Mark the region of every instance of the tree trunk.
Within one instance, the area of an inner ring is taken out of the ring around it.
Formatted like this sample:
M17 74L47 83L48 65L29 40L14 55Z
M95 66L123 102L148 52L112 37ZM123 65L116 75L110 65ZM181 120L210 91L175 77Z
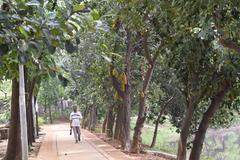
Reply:
M102 127L102 133L105 133L106 131L106 127L108 115L108 112L106 112L105 116Z
M179 142L178 143L178 147L177 160L186 160L186 151L187 143L187 139L189 135L189 129L191 125L191 122L193 115L195 107L194 101L194 97L189 97L188 102L187 109L185 115L184 121L183 122L181 131L180 136Z
M115 117L113 110L114 109L114 105L113 105L111 106L110 106L108 111L107 126L107 136L109 137L113 137L113 129L114 125Z
M51 105L49 105L48 109L49 107L49 114L50 124L54 123L53 122L51 110Z
M45 102L44 109L44 113L46 116L47 112L47 107ZM45 101L46 101L46 100L45 99Z
M27 116L28 136L28 145L31 146L33 141L34 143L35 141L34 130L34 126L33 111L33 107L34 107L32 102L32 98L35 85L36 82L34 78L33 80L28 80L26 84L26 94L27 92L26 101L26 110Z
M36 120L36 108L35 103L36 105L35 101L35 97L33 95L32 97L32 108L33 120L33 124L34 138L34 142L35 140L35 139L37 136Z
M147 95L148 87L150 83L154 67L154 64L152 64L148 69L144 77L142 90L141 91L139 103L139 109L138 116L135 128L134 127L133 143L132 141L131 152L134 153L140 153L143 149L141 145L141 138L142 128L144 127L144 123L146 118L146 114L147 108L145 102Z
M89 119L89 115L90 107L92 106L87 106L89 107L86 107L83 114L83 118L82 125L85 130L89 124L87 123L90 123Z
M38 106L37 101L37 96L34 96L34 102L35 110L36 118L35 116L36 120L35 118L36 124L36 133L37 131L36 135L38 138L39 134L39 130L38 117L39 116L38 113L38 108L37 104Z
M150 147L153 148L155 146L157 135L159 123L161 118L164 113L166 108L167 108L168 103L171 102L172 98L173 100L173 95L172 97L170 97L164 105L160 113L159 113L156 121L154 133L151 145Z
M83 124L83 128L86 128L87 126L88 130L93 131L95 131L96 126L97 122L97 109L95 105L91 105L85 109L84 114Z
M97 109L95 105L92 105L91 110L90 117L91 115L91 124L90 129L91 131L95 131L96 127L97 119Z
M8 138L8 142L6 154L4 158L4 160L21 160L21 146L20 133L20 129L19 106L19 84L15 78L13 81L12 79L12 88L11 107L11 115L9 133Z
M212 99L210 105L207 110L203 115L203 117L198 128L198 130L195 136L195 138L193 142L193 146L192 151L191 151L189 160L199 160L200 158L201 153L207 129L209 125L211 119L214 115L220 106L224 99L224 97L229 90L230 88L231 87L227 84L226 84L223 90L222 90L215 95Z
M125 89L125 91L123 97L123 108L124 106L123 113L124 117L123 118L123 123L122 128L123 126L123 132L121 140L122 144L122 149L129 152L131 143L130 132L130 126L131 108L131 102L132 104L131 94L132 90L131 85L131 64L132 46L132 38L131 31L128 29L126 29L127 35L127 42L126 40L127 47L127 51L125 55L125 72L127 79L127 83Z
M63 117L63 111L64 109L63 104L63 100L61 100L61 114Z
M124 109L122 105L119 105L117 109L117 113L116 122L114 134L114 139L121 140L122 134L122 128L123 124L122 120L124 116L123 113L123 109Z
M162 116L162 114L159 114L157 119L155 123L154 135L153 136L152 142L150 147L153 148L155 145L157 136L159 123Z

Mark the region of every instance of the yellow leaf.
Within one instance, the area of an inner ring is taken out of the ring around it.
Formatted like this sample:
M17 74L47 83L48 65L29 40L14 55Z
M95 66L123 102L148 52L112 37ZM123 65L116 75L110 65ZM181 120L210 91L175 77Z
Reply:
M73 10L74 12L78 12L84 9L85 9L85 5L82 1L80 4L77 4L73 6Z
M127 84L127 77L125 73L123 72L122 78L125 85Z
M116 77L118 76L118 73L116 69L114 68L112 71L112 75Z
M124 91L125 91L125 84L122 83L121 86L121 90Z
M118 99L118 94L115 90L114 97L115 100Z

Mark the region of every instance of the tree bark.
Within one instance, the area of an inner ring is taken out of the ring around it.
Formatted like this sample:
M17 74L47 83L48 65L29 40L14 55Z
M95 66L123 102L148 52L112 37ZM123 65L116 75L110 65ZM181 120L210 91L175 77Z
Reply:
M134 127L133 143L132 141L131 152L134 153L140 153L142 150L143 149L141 145L141 136L142 128L143 128L146 117L146 114L147 108L145 103L147 95L148 87L150 83L154 67L155 63L154 63L150 65L144 77L143 86L141 91L140 98L139 109L138 116L135 128Z
M157 119L155 123L154 136L153 134L152 142L150 147L153 148L155 145L157 136L159 123L162 116L163 115L159 114Z
M207 130L211 119L214 115L222 103L224 99L224 97L229 90L231 85L225 84L224 88L220 91L213 97L209 106L207 110L203 115L203 117L198 128L198 130L195 136L195 138L193 142L193 147L191 151L189 160L199 160L200 158L201 153L206 133Z
M122 120L124 116L123 113L123 109L124 109L122 105L119 105L117 108L117 112L116 123L114 133L114 139L121 140L122 134L122 128L123 124Z
M32 98L34 89L36 82L36 80L34 79L32 80L28 80L26 84L25 82L26 88L26 94L27 92L26 99L26 110L27 116L28 136L28 145L31 146L34 141L35 143L34 128L33 111L33 107Z
M85 130L89 124L87 123L90 123L89 119L89 115L90 107L92 106L87 106L89 107L86 107L83 114L83 118L82 125Z
M157 118L155 126L154 133L151 145L150 147L153 148L155 145L157 136L159 123L161 118L164 113L166 108L167 108L168 103L172 101L171 100L174 98L172 97L170 98L169 98L162 108L161 112L159 113Z
M36 135L38 138L39 134L39 130L38 117L39 116L38 113L38 108L35 106L38 105L37 102L37 98L38 97L34 96L34 101L35 105L34 103L36 114L36 125L37 135Z
M97 119L97 109L95 105L92 105L91 110L90 116L91 118L91 124L90 129L91 131L95 131L96 127Z
M192 95L190 98L189 96L188 102L187 109L185 113L185 117L183 122L181 131L180 136L179 142L178 143L178 147L177 160L186 160L186 153L187 143L187 139L189 135L189 129L191 125L191 122L193 115L195 107L195 99Z
M106 127L108 115L108 112L106 112L105 116L102 127L102 133L105 133L106 131Z
M8 142L6 154L4 158L4 160L21 160L21 148L20 131L20 127L19 108L19 84L15 78L13 81L12 79L12 88L11 107L11 115L9 133L8 138Z
M113 105L109 107L107 121L107 136L109 137L113 137L113 129L114 125L115 117L113 109L114 109L114 105Z
M122 144L122 149L129 152L131 143L130 132L130 124L131 110L131 106L132 102L131 95L132 90L131 83L131 64L132 46L132 38L131 31L128 29L126 29L127 34L127 38L126 42L127 46L127 51L125 54L125 72L127 79L127 83L125 87L125 91L123 97L123 108L124 106L123 113L124 117L123 118L123 123L122 128L123 126L123 132L121 140Z
M64 109L63 104L63 100L61 100L61 115L63 116Z
M50 124L54 123L53 122L51 110L51 106L50 104L48 108L49 110L49 114Z

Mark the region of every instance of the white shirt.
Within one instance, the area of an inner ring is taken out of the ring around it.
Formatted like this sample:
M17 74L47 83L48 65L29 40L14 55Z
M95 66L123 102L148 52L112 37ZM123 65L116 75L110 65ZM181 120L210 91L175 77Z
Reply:
M82 118L82 116L80 112L72 112L70 115L70 119L72 122L72 126L80 126L80 121Z

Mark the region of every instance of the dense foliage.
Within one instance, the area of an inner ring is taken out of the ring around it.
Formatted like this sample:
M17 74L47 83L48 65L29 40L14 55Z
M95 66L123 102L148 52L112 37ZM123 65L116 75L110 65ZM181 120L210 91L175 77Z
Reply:
M128 1L118 0L57 0L53 1L41 0L2 0L0 14L0 80L18 80L18 64L24 64L27 98L27 110L32 109L31 102L32 97L45 107L45 112L49 111L51 116L51 106L57 106L58 102L64 99L70 99L79 106L84 115L83 126L95 131L96 122L103 122L103 130L107 135L119 140L124 150L135 153L139 153L143 151L141 134L144 127L145 121L151 121L155 125L155 129L151 147L155 146L158 129L158 125L170 121L180 135L177 159L182 160L186 159L186 153L189 148L190 160L199 160L206 132L209 127L215 127L229 126L239 115L239 85L240 53L239 35L240 13L240 2L233 0L193 1L181 0L175 1L153 0L132 0ZM130 136L130 117L137 117L132 139ZM7 101L1 97L1 106ZM32 119L32 110L26 115ZM9 106L3 109L9 111ZM15 109L12 104L11 110ZM29 123L28 128L33 125ZM5 118L9 118L7 113Z

